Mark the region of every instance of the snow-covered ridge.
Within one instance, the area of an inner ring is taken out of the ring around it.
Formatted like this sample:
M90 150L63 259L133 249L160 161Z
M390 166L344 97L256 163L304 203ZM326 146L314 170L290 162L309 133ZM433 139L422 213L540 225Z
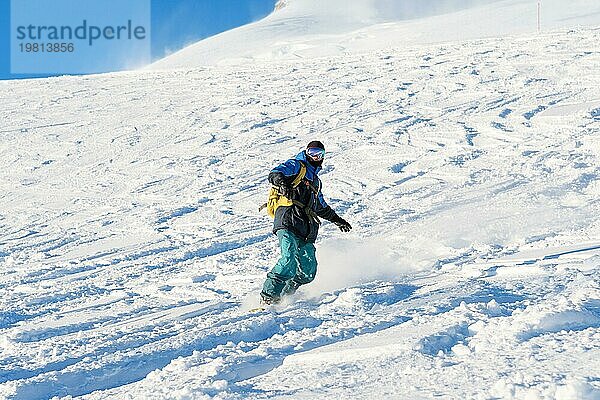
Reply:
M71 396L93 399L237 399L283 397L326 398L412 398L597 399L600 371L600 76L595 72L600 62L599 29L570 29L546 34L410 47L306 61L250 65L0 82L0 277L0 398L32 400ZM325 197L356 229L344 238L328 223L318 244L319 272L317 282L301 290L294 301L272 312L249 314L247 310L278 254L267 217L256 212L268 189L266 178L269 169L318 137L328 149L323 177Z
M467 2L456 0L439 0L424 2L388 0L292 0L277 3L276 10L264 19L198 42L152 64L151 69L185 68L210 65L240 64L272 60L295 60L362 52L395 47L502 36L537 32L537 0L479 0ZM546 31L561 28L577 26L591 26L600 24L600 2L593 0L543 0L541 10L541 28Z

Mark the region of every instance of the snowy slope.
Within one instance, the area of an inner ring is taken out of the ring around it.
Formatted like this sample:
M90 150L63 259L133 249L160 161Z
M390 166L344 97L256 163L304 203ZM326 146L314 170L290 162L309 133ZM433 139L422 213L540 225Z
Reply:
M430 0L423 2L388 0L330 0L326 1L310 0L288 0L283 7L279 8L262 20L209 38L189 46L151 65L151 69L166 69L223 64L243 64L257 61L311 59L318 57L361 52L392 47L403 47L418 44L485 38L537 32L537 0L478 0L467 2L460 0ZM542 0L541 26L545 30L586 25L600 25L600 3L596 0Z
M593 28L514 37L410 47L314 60L161 72L154 71L0 82L0 398L13 399L83 398L88 399L415 398L597 399L600 395L600 79L600 30ZM265 276L278 257L268 218L256 212L267 191L266 172L316 137L324 141L328 151L323 177L325 197L356 228L345 236L327 223L318 242L319 274L316 283L300 290L294 301L268 312L248 313Z

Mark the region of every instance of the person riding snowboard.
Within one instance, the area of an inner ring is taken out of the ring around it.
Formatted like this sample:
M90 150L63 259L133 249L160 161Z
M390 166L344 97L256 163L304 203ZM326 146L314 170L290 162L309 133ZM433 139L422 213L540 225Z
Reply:
M279 303L282 296L292 294L302 285L312 282L316 275L317 263L314 243L317 237L320 222L319 218L327 220L337 225L341 231L348 232L352 229L351 225L337 214L324 200L321 190L321 182L317 175L320 171L324 159L325 151L324 145L319 141L311 141L305 150L301 152L293 159L288 160L275 168L270 172L268 179L281 196L285 197L291 205L280 205L275 209L273 232L278 236L281 253L281 257L277 263L267 275L261 294L262 303L267 304Z

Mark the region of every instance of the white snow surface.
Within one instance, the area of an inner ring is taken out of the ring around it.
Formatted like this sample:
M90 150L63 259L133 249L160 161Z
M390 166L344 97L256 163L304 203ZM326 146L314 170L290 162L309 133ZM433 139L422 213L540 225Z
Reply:
M495 37L536 32L538 25L538 0L429 0L425 1L403 0L286 0L273 13L261 20L194 43L152 64L149 68L161 70L214 65L244 64L274 60L311 60L318 57L367 52L392 47L402 47L424 44ZM597 26L600 22L600 0L542 0L540 4L540 28L549 30L579 26Z
M81 398L86 399L344 399L600 399L600 29L596 27L500 38L414 46L316 59L157 72L152 71L0 82L0 397L7 399ZM317 138L328 148L322 179L326 200L355 227L348 235L325 222L316 248L320 262L317 280L279 307L251 313L266 273L279 256L269 218L256 211L268 192L267 172Z

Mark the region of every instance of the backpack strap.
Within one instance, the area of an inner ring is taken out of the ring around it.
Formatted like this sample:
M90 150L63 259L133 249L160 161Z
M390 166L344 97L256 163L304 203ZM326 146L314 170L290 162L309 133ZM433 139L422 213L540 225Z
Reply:
M319 218L315 212L309 207L303 203L297 200L292 200L293 204L303 210L308 217L314 221L319 225L322 223ZM292 183L292 185L295 189L305 177L306 173L306 166L304 162L300 161L301 169L297 176ZM311 182L307 180L307 184L312 191L316 191L317 196L321 188L321 182L319 179L319 187L315 188Z
M316 194L314 195L318 195L321 189L321 180L317 178L318 180L318 184L316 187L314 184L307 180L307 184L311 190Z
M300 162L300 170L295 179L293 180L292 185L293 188L297 187L304 178L306 174L306 167L302 161L298 161Z
M302 209L306 214L307 216L313 220L319 225L322 223L319 219L318 215L310 208L304 204L299 201L295 200L292 200L293 204L298 207Z

